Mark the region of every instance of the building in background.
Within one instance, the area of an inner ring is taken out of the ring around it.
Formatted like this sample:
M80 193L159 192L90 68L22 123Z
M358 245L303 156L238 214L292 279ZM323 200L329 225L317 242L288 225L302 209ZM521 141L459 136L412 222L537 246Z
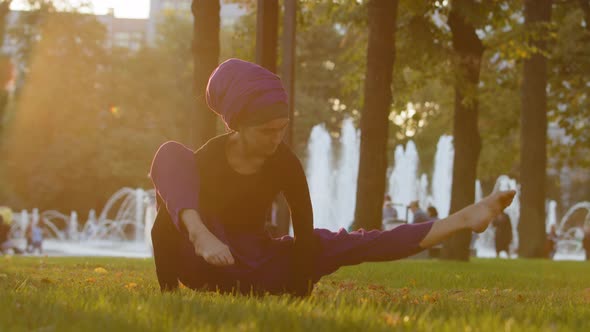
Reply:
M147 35L147 27L149 23L149 19L141 19L117 18L114 14L114 10L111 9L106 15L97 15L98 19L107 29L109 47L118 47L127 48L134 51L138 50L148 42Z
M157 28L166 14L175 13L175 14L186 15L187 19L192 19L191 6L191 0L150 0L150 10L148 18L135 19L127 18L120 18L115 16L114 9L109 10L107 14L96 15L99 22L105 25L107 29L109 46L114 47L121 47L133 50L138 50L144 45L154 45L157 34ZM230 26L234 24L238 18L245 14L246 10L237 4L231 3L222 0L221 11L220 13L222 26ZM8 54L14 54L16 50L16 42L6 38L1 50ZM11 11L7 19L8 27L16 23L21 11Z
M153 45L157 35L157 28L159 23L161 22L165 15L172 12L176 13L185 14L190 19L192 19L191 6L192 0L150 0L150 12L147 25L147 40L149 45ZM232 3L222 0L220 13L222 26L229 26L234 25L238 18L247 13L247 11L238 4Z
M156 39L158 26L162 21L165 15L173 13L176 15L186 16L187 19L192 20L191 5L192 0L150 0L150 11L148 17L139 19L131 18L122 18L116 17L114 9L111 9L105 14L96 15L97 20L105 26L107 31L107 47L113 47L126 48L133 51L137 51L146 46L154 46ZM15 79L10 83L8 89L11 93L15 91L16 87L22 85L22 75L18 75L23 71L22 65L14 56L18 50L18 41L11 38L7 33L3 46L1 44L0 52L5 55L12 57ZM239 5L222 0L221 11L221 24L226 27L235 24L238 18L246 14L247 10L243 8ZM7 17L7 31L13 26L17 24L22 11L18 10L12 10Z

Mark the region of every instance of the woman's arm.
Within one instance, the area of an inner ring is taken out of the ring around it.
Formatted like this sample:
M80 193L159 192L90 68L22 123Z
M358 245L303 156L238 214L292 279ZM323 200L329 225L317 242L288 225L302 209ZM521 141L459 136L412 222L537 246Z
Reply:
M194 152L178 142L169 141L163 144L156 153L151 165L150 176L154 185L156 192L161 198L174 224L179 231L186 232L186 230L181 222L180 215L182 210L187 209L197 211L199 198L199 180L197 172L197 167Z
M295 237L294 262L296 272L295 279L295 291L297 295L307 295L312 289L312 282L313 272L317 250L318 242L313 232L313 211L306 177L301 163L295 155L289 149L284 170L288 173L280 175L285 181L283 193L288 203L291 215Z
M208 263L220 266L233 264L234 260L227 246L216 238L207 228L203 222L198 212L199 194L199 188L200 184L196 157L194 152L181 144L173 141L165 143L160 147L153 160L150 174L158 195L159 195L164 203L173 223L180 232L186 234L193 244L197 255L202 256Z

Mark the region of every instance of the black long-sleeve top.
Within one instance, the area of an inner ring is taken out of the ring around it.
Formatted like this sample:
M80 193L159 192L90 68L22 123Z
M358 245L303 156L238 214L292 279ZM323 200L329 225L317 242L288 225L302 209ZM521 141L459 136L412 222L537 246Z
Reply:
M176 142L168 142L161 146L156 155L152 164L151 175L160 201L164 203L172 221L178 230L186 236L184 229L179 219L180 213L183 209L196 209L207 227L219 238L229 246L234 257L246 268L255 269L263 264L275 255L277 251L273 249L274 242L265 230L265 216L273 201L279 193L283 193L289 205L295 238L294 244L294 271L297 271L295 291L302 294L306 291L313 264L316 241L313 234L313 216L311 202L306 178L300 161L287 145L281 143L273 154L265 162L258 172L250 175L244 175L237 172L229 165L226 155L226 144L231 133L215 137L194 153Z

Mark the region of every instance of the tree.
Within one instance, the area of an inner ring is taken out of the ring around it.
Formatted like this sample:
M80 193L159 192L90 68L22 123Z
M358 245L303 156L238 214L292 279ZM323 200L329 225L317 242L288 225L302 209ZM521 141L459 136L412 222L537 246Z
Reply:
M8 178L15 190L15 194L30 202L30 206L48 209L64 205L81 206L84 200L89 201L102 194L92 190L96 185L94 178L87 175L93 172L92 164L102 152L95 144L99 142L97 128L104 100L103 87L97 84L102 71L107 65L105 52L106 30L93 16L70 12L57 12L48 8L20 17L24 19L37 18L30 21L21 21L18 25L21 29L15 31L15 36L19 36L18 58L30 60L23 65L27 70L22 89L15 103L15 114L7 127L5 150ZM78 190L90 193L87 198L82 195L68 195ZM28 32L24 36L17 32Z
M453 133L453 140L455 149L453 165L453 174L450 212L454 213L474 202L477 165L481 146L481 141L478 129L478 104L477 87L479 82L480 68L484 47L476 32L475 26L469 21L464 10L475 5L472 0L454 0L447 20L452 33L452 43L455 56L454 68L455 72L455 103ZM469 260L469 246L471 239L471 231L467 230L454 235L444 243L443 257L448 259Z
M278 56L277 52L278 34L278 23L279 7L277 1L269 0L258 0L257 11L256 47L256 63L274 73L277 73L277 64Z
M216 135L216 122L217 118L214 113L210 111L207 105L205 97L205 92L209 77L212 72L218 65L220 50L220 5L219 0L193 0L192 5L192 11L194 19L193 54L194 60L194 91L196 98L195 112L193 117L194 121L189 121L189 126L195 129L190 131L191 135L191 142L194 148L198 148L208 140Z
M17 58L30 60L21 64L28 72L22 81L21 92L12 104L7 118L3 165L1 200L17 209L24 208L56 209L65 212L76 209L82 217L91 208L100 209L114 192L123 187L151 188L151 182L147 175L152 158L159 145L168 140L183 141L186 137L187 116L194 106L192 56L186 41L191 39L193 31L192 17L169 12L159 26L155 46L136 51L125 48L107 48L104 26L96 21L94 16L70 13L41 12L37 10L23 13L12 32L12 38L20 43ZM32 31L43 37L38 39Z
M9 56L0 53L0 136L2 132L4 116L8 101L8 92L5 87L12 78L12 65ZM7 17L10 11L10 6L13 0L2 0L0 3L0 46L3 45L6 38L6 23Z
M382 213L381 207L385 189L385 179L387 164L387 155L388 119L392 98L391 86L395 56L395 36L398 0L373 0L368 2L368 21L369 25L367 55L367 65L364 95L364 107L361 115L360 126L361 133L360 144L360 157L355 216L355 224L369 229L377 229L381 227Z
M12 2L12 0L3 0L1 1L0 2L0 45L3 45L5 40L6 24L7 17L10 11L10 6Z
M547 149L547 61L544 54L545 44L543 30L538 28L549 23L551 14L551 0L543 0L539 1L525 0L524 7L525 27L537 30L529 35L535 38L529 41L539 50L524 61L524 73L521 91L522 97L521 130L521 185L519 235L519 257L544 257L545 227L545 216Z
M553 23L549 25L542 24L536 29L528 29L542 36L546 36L548 69L547 109L549 122L558 124L563 133L562 139L554 140L550 142L548 154L549 160L557 160L555 167L566 165L570 167L588 167L590 163L590 133L587 129L590 123L590 87L587 83L590 79L590 0L580 0L575 2L571 1L558 2L553 6L551 15Z

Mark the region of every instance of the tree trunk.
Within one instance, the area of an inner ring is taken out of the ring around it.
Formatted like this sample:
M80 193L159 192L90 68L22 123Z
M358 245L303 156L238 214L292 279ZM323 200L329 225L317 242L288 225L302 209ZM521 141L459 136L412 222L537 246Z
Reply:
M289 98L289 112L290 120L284 140L289 146L293 146L294 138L293 138L295 118L294 116L295 94L295 84L296 32L297 0L284 0L283 45L283 56L281 76L282 81ZM288 205L284 197L280 195L277 201L278 206L275 235L281 236L289 234L290 218L290 213Z
M258 0L257 5L256 50L256 62L263 67L274 73L277 73L278 35L278 18L279 10L278 1L274 0ZM269 231L276 237L288 234L290 222L290 211L286 200L282 194L276 198L277 209L276 222Z
M257 9L257 21L256 44L256 61L258 64L274 73L277 73L277 57L278 35L278 1L274 0L258 0Z
M455 103L453 136L455 153L454 154L450 212L453 213L473 203L475 198L475 187L477 164L481 147L481 141L478 128L478 98L477 93L480 71L480 66L484 48L475 31L475 27L467 21L461 12L461 3L468 1L454 1L448 20L452 35L455 65ZM468 261L470 253L471 231L462 231L452 236L449 240L445 241L441 258L448 259Z
M524 61L524 71L521 92L522 109L521 114L521 173L520 220L518 225L519 241L519 257L543 257L545 240L545 208L547 149L547 97L546 93L547 77L547 60L541 53L536 53ZM526 0L524 4L525 28L532 28L540 23L549 23L551 13L551 0ZM545 43L541 40L542 36L538 39L531 42L540 49L545 49Z
M189 123L190 140L194 148L198 148L217 134L216 125L217 116L208 108L205 97L206 88L210 74L218 65L220 50L220 5L219 0L193 0L191 9L194 19L193 40L192 47L194 62L194 86L196 98L196 102L194 115L189 118L193 120Z
M392 77L395 58L395 37L398 0L373 0L368 2L368 13L369 35L367 54L367 67L364 94L364 107L361 115L360 126L361 133L359 170L357 188L355 218L355 226L371 229L380 229L382 222L382 206L386 183L387 151L386 152L390 109L392 98Z
M5 0L1 2L0 3L0 45L1 47L4 43L6 35L6 26L8 14L10 13L10 6L12 2L12 0Z
M579 2L580 6L584 13L585 26L586 30L590 31L590 0L579 0Z
M284 7L283 42L282 46L283 50L281 78L284 86L289 98L289 115L291 120L289 124L285 139L285 142L292 147L293 141L294 109L295 101L295 72L296 50L296 29L297 7L297 0L284 0Z
M10 55L0 54L0 70L2 87L0 90L0 137L3 133L3 126L4 118L9 98L9 93L5 86L12 77L11 73L12 69ZM5 0L0 3L0 47L4 44L6 33L7 17L10 11L10 7L12 0Z

